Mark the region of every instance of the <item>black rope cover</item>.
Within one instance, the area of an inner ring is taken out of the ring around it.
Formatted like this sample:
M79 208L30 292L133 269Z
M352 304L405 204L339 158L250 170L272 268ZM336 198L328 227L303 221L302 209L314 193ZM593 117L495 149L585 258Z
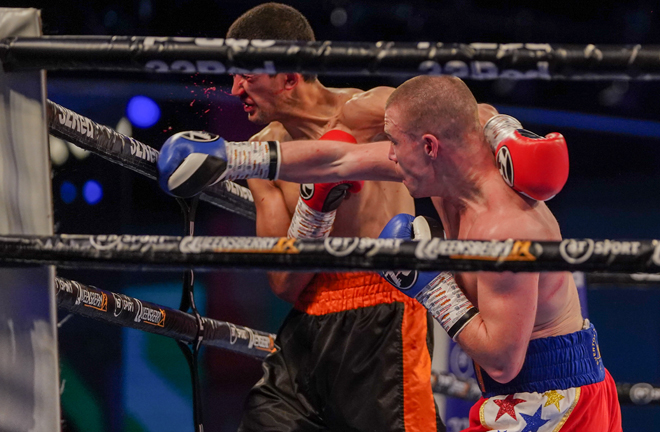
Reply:
M47 120L49 132L57 137L68 141L105 159L134 171L153 180L157 179L158 173L156 165L159 155L157 150L133 138L120 133L108 127L95 122L90 119L50 101L47 101ZM249 189L230 181L224 181L208 188L200 195L200 199L224 209L254 220L256 216L253 198Z
M418 241L406 241L399 239L346 238L332 237L325 239L299 239L256 237L187 237L136 235L63 235L38 236L0 235L0 262L15 264L52 264L62 266L96 268L181 270L191 268L206 269L217 268L283 270L351 270L362 269L377 270L400 269L462 271L606 271L610 273L657 273L660 269L660 240L627 241L583 239L565 239L561 241L500 240L444 240L437 238Z
M60 277L56 277L55 281L57 305L70 312L107 323L140 330L168 337L189 344L195 343L197 339L198 327L195 316L189 313L124 295L104 290ZM262 359L275 350L275 335L226 322L203 317L204 333L203 345L215 347L246 355L258 359Z
M104 70L134 72L223 74L246 73L311 72L336 75L391 75L444 74L474 79L563 79L582 80L613 79L660 80L660 46L622 45L560 45L541 43L475 43L407 42L351 42L319 41L313 42L175 37L110 36L45 36L41 37L13 37L0 40L0 60L5 71L34 70Z

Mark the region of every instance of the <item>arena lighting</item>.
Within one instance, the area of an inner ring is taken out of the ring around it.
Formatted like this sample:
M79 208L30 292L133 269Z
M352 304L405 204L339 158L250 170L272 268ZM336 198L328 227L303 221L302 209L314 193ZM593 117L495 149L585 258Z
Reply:
M140 95L138 95L131 98L127 104L126 109L126 115L132 124L137 127L144 128L148 128L156 124L160 118L161 112L157 103L152 99L148 97Z
M77 189L75 185L69 181L63 181L60 188L60 197L64 203L69 204L74 201L77 196Z
M103 189L99 182L95 180L88 180L83 187L83 196L86 202L91 205L95 205L102 199L103 195Z

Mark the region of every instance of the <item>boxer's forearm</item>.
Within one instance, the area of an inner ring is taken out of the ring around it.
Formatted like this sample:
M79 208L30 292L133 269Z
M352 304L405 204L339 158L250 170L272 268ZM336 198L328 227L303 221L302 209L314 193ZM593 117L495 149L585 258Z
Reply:
M281 162L278 179L300 183L308 183L331 182L345 180L400 181L401 179L395 169L395 165L388 157L390 142L381 142L366 144L352 144L335 141L293 141L281 143Z

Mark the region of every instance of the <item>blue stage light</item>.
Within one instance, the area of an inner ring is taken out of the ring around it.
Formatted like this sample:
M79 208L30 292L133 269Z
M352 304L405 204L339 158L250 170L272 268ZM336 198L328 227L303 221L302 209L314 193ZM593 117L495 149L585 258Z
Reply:
M83 189L83 196L85 200L88 204L93 205L97 203L102 199L103 195L103 190L101 185L97 181L93 180L89 180L84 184Z
M77 196L77 190L76 186L72 183L68 181L64 181L61 185L60 190L60 194L61 198L64 203L68 204L74 201Z
M131 123L136 127L145 128L151 127L157 123L160 117L161 113L160 109L157 103L149 97L139 95L131 98L128 103L126 109L126 114Z

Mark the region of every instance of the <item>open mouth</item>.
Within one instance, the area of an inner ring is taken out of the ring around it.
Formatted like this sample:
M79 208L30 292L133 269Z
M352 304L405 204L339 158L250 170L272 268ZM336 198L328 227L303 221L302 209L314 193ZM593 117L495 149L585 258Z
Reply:
M254 111L256 107L256 105L245 100L241 101L243 102L244 111L249 113Z

